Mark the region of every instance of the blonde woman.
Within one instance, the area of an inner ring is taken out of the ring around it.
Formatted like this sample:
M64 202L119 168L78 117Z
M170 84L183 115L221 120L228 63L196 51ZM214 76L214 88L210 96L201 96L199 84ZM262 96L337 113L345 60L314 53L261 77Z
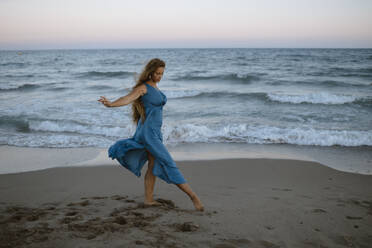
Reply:
M196 210L204 211L204 207L198 196L195 194L187 183L179 169L164 145L161 131L162 121L162 110L167 101L167 97L157 86L163 75L165 67L165 62L155 57L148 62L137 80L136 84L130 93L111 102L103 96L98 100L107 107L118 107L127 105L132 103L132 120L137 125L135 133L132 138L117 140L108 150L108 156L116 160L123 166L139 177L141 176L141 170L147 160L148 166L144 180L145 190L145 199L144 204L149 206L162 204L153 199L153 193L156 176L168 183L174 184L188 195L192 201Z

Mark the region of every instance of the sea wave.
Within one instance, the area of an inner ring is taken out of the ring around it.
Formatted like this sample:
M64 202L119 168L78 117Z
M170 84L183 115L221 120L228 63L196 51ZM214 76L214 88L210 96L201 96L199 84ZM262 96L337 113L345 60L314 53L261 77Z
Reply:
M0 126L5 129L9 130L8 131L12 130L12 131L16 130L19 132L30 132L29 126L28 125L28 121L27 121L25 116L23 115L12 116L6 115L2 115L0 119Z
M128 63L128 61L121 59L113 59L109 58L111 59L104 59L96 62L100 63L98 64L107 65L124 65Z
M212 143L239 143L262 144L287 144L306 145L329 146L339 145L340 146L372 146L372 130L344 130L318 129L313 127L297 125L290 127L282 127L266 125L259 125L244 123L221 123L218 125L205 125L189 123L183 124L171 124L167 123L162 126L163 139L166 144L191 143L199 142ZM85 146L93 136L96 141L100 139L105 141L131 137L135 131L135 125L114 126L112 125L93 125L70 120L51 120L21 119L19 117L1 118L0 126L9 130L17 129L18 132L5 140L6 144L15 144L15 137L34 137L35 141L41 146L54 147L72 147ZM22 140L18 140L16 145L29 146L27 142L22 144ZM38 134L41 137L49 137L47 140L35 138ZM74 144L69 144L70 137L74 137Z
M167 98L211 98L215 99L222 98L239 98L243 100L251 100L256 99L264 101L297 104L307 103L308 104L327 104L331 105L340 104L345 104L356 103L364 105L371 105L372 97L360 97L349 95L338 94L334 94L326 92L299 94L270 93L264 92L250 92L246 93L232 92L209 92L194 90L188 91L176 91L170 92L166 91Z
M108 85L93 85L88 87L87 88L87 89L94 90L102 90L112 89L116 88Z
M133 127L130 125L123 127L91 125L69 120L32 120L28 122L29 128L32 131L53 132L62 133L60 132L67 133L85 134L96 135L100 135L116 137L129 134L133 132Z
M184 80L188 81L203 80L220 80L235 81L249 83L253 81L257 81L260 80L260 76L257 74L245 74L233 73L214 75L196 75L191 73L186 75L174 77L171 79L176 80Z
M135 74L135 72L123 71L109 71L105 72L97 71L90 71L88 72L79 73L78 72L77 77L82 78L93 78L91 79L98 78L126 78Z
M275 143L306 145L331 146L335 145L348 146L353 146L372 145L372 131L344 130L325 130L303 127L287 127L289 128L259 125L254 126L246 124L227 124L221 127L214 128L203 125L189 124L172 126L167 125L163 136L167 142L174 143L179 143L208 142L206 143L223 142L252 143L264 144Z
M58 92L68 90L73 88L70 87L52 87L54 88L50 88L44 89L47 91Z
M372 67L360 67L356 68L344 67L331 67L330 66L329 71L335 72L348 73L346 72L361 73L372 73Z
M11 75L13 74L7 74L3 76L6 78L32 78L36 76L33 74L27 74L23 75L21 74L13 75L15 74Z
M84 134L97 135L103 135L109 137L116 137L124 135L128 135L132 133L135 127L132 125L125 125L124 127L120 127L107 125L107 126L85 123L73 120L66 120L50 119L46 120L33 117L31 118L28 116L22 114L20 115L11 116L9 115L5 115L1 116L0 121L0 125L6 129L11 130L16 130L21 133L43 132L64 133Z
M295 95L285 94L271 93L267 94L268 99L279 102L288 103L300 104L300 103L323 104L342 104L355 102L357 100L361 100L358 97L349 95L334 94L326 92L321 92L317 93L312 93Z
M28 84L30 83L22 84L18 84L20 85L15 84L3 85L0 87L0 92L3 91L25 91L32 90L40 88L48 87L50 86L55 87L52 85L59 85L59 86L65 83L66 82L54 82L52 83L40 83ZM46 88L46 90L57 90L57 88ZM64 89L64 87L60 87L63 89Z
M309 80L307 81L303 80L299 81L279 80L275 80L267 82L266 83L266 84L271 85L287 85L294 86L292 85L301 86L311 86L316 87L318 86L327 88L338 87L352 87L369 88L371 84L367 83L363 84L364 83L356 83L351 81L347 82L336 80L331 79L329 80Z
M168 96L168 91L164 92L167 96L167 98L209 98L215 99L220 98L227 98L234 97L244 99L260 99L265 100L265 98L267 94L262 92L243 93L233 92L220 91L208 92L195 90L191 90L189 91L183 91L175 92L169 97Z
M334 77L332 76L350 78L354 77L357 78L368 78L366 79L372 78L372 68L370 67L361 67L357 68L347 67L331 67L327 68L319 68L319 70L306 72L305 75L314 76L329 76Z
M9 66L22 67L27 66L31 63L21 62L6 62L4 63L0 63L0 66L8 67Z
M199 90L166 90L168 91L164 91L168 99L192 97L194 97L202 94L203 92Z
M3 91L21 91L32 90L41 87L41 85L37 84L23 84L21 85L17 85L1 86L0 88L0 92Z

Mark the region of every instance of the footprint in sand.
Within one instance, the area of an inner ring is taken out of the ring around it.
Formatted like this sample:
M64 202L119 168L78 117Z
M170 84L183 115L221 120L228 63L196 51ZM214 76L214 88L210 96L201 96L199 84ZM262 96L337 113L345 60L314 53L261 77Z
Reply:
M198 230L199 229L199 225L194 223L190 221L189 222L179 223L170 224L169 226L174 227L176 231L183 232L193 232Z
M90 198L92 199L96 199L94 200L99 199L106 199L109 197L105 196L94 196L92 197Z
M336 236L330 237L336 244L348 247L356 247L355 244L355 237L346 235L340 235ZM367 247L369 246L364 246Z
M272 188L272 190L279 191L292 191L292 189L284 188Z
M266 229L271 230L275 229L275 227L271 226L265 226Z
M221 239L225 242L214 246L214 248L226 248L245 247L254 247L273 248L279 248L281 247L271 242L265 240L261 240L253 241L243 238L239 238L241 239Z
M71 211L66 213L65 212L65 216L73 216L78 214L78 212L76 211Z
M20 222L24 220L27 221L35 221L47 215L49 213L44 209L26 207L10 206L5 209L6 214L7 213L12 215L6 220L5 219L5 223L12 222Z
M362 200L357 199L353 198L349 199L342 199L338 198L337 201L338 202L337 206L346 206L346 204L350 204L357 205L357 206L365 208L367 210L367 214L370 215L372 215L372 201Z
M63 224L68 224L74 221L83 220L84 218L83 216L79 214L80 215L68 216L67 216L59 220L60 223Z
M308 199L312 199L312 197L305 195L297 195L300 197Z
M81 197L80 199L86 200L87 199L106 199L109 197L105 196L95 196L91 197Z
M363 219L363 217L355 216L346 216L347 219L354 220L359 220Z
M214 210L215 211L205 211L205 215L209 216L210 218L213 214L217 214L218 212Z
M327 211L319 208L315 208L317 209L313 209L312 212L315 213L327 213Z
M112 197L111 195L111 199L114 200L120 200L118 201L123 200L124 200L128 198L128 196L113 195Z
M270 197L271 199L278 200L281 198L279 197Z
M74 202L76 203L70 202L72 203L67 204L67 206L77 206L75 205L85 206L90 205L90 201L88 200L84 200L86 201L78 202Z

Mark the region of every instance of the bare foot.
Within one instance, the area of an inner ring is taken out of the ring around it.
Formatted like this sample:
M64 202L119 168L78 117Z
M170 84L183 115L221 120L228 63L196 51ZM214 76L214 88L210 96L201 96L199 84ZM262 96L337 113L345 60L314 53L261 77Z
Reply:
M158 206L163 205L161 203L157 201L153 201L149 202L145 201L144 204L146 206Z
M196 209L196 210L200 211L204 211L204 207L199 198L197 197L199 196L194 195L196 196L191 197L191 201L192 200L194 205Z

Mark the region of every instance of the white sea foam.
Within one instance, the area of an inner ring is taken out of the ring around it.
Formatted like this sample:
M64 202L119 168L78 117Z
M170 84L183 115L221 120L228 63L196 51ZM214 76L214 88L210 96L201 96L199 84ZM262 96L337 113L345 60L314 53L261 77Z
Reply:
M238 124L229 124L217 126L208 126L188 123L175 125L169 124L165 124L162 128L164 144L192 143L197 142L213 143L224 142L260 144L281 143L286 144L307 145L330 146L334 145L349 146L360 146L365 145L372 146L372 131L316 129L308 127L278 127L266 125L251 125L242 123ZM1 144L24 146L69 147L89 146L104 147L119 139L132 137L135 131L135 127L132 124L124 127L115 127L83 125L70 122L38 121L30 121L29 128L34 131L40 131L31 134L23 133L9 135L5 133L1 135L3 139L0 139Z
M0 88L0 90L12 90L17 89L21 86L15 85L2 85Z
M166 126L164 133L164 137L166 141L171 143L192 142L205 142L209 143L220 142L238 142L263 144L268 143L282 143L304 145L333 146L331 145L351 146L372 145L372 131L353 131L325 130L301 127L289 128L282 128L270 126L265 126L261 125L257 126L251 126L247 124L230 124L217 128L208 127L203 125L187 124L182 125L172 126Z
M178 125L173 126L171 125L164 125L162 130L165 142L176 143L183 143L204 142L208 143L223 142L236 142L265 144L266 143L282 143L302 145L309 145L330 146L334 145L351 146L372 145L372 131L342 130L331 130L317 129L305 127L282 128L271 126L257 125L253 126L246 124L229 124L218 127L212 127L203 125L189 124ZM135 130L134 126L130 125L123 127L115 127L83 125L67 121L63 122L49 121L30 121L29 126L30 130L38 131L62 133L87 134L111 137L129 137L133 135Z
M29 121L29 128L34 131L55 132L60 133L64 132L65 133L88 134L97 135L101 135L114 137L118 137L127 136L133 133L134 129L134 125L128 125L124 127L99 126L97 125L83 125L68 121L51 121Z
M68 135L64 133L62 134L52 134L53 135L46 133L42 134L34 134L30 135L22 134L16 134L9 137L4 136L0 137L0 144L4 144L25 147L47 147L62 148L85 147L106 147L112 143L112 141L106 138L89 135L87 136L76 135L72 134Z
M164 95L165 93L168 99L175 98L189 97L196 96L202 93L202 91L196 90L164 90Z
M349 103L353 102L358 99L356 96L347 95L335 94L324 92L320 92L318 93L311 93L299 95L294 95L296 94L290 95L291 94L268 93L267 95L270 100L275 101L282 102L299 104L300 103L327 104L340 104Z

